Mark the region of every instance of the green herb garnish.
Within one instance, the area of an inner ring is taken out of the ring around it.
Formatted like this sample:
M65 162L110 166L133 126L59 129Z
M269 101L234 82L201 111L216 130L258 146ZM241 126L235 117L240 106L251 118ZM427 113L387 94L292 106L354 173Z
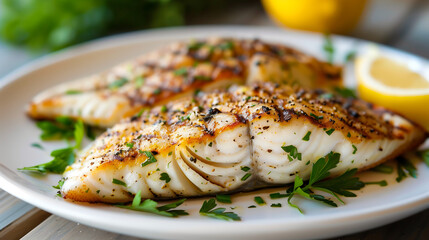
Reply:
M248 172L250 169L250 167L246 166L241 166L241 170L245 172Z
M308 131L304 137L301 139L304 141L309 141L310 139L311 131Z
M263 199L263 198L259 196L255 196L254 199L254 200L258 205L262 205L261 206L266 204L266 203Z
M161 112L164 113L166 113L168 110L166 106L164 104L161 108Z
M187 76L188 72L187 68L185 67L181 67L183 68L180 68L174 71L174 75L179 76Z
M276 199L288 197L290 194L283 194L276 192L278 193L271 193L270 196L271 199Z
M213 79L209 76L199 75L197 75L193 77L195 80L205 81L209 81Z
M65 148L52 151L50 155L54 159L49 162L37 165L30 167L18 168L18 170L25 171L32 171L42 173L56 173L60 174L63 173L66 167L71 164L74 163L75 159L74 148L70 147L69 148Z
M215 203L215 199L209 199L211 200L204 201L203 205L199 211L200 215L218 219L229 221L240 221L241 219L236 213L232 212L225 212L226 208L219 208L213 209L218 205Z
M393 167L382 164L380 165L379 165L369 170L372 171L382 173L390 174L393 173Z
M417 170L415 166L407 159L404 157L401 156L397 158L397 172L398 176L396 179L397 182L401 182L402 180L408 176L410 176L414 178L417 178Z
M293 161L295 159L302 160L302 154L298 152L298 150L295 146L291 145L287 145L289 146L283 146L281 147L285 152L289 153L288 156L289 161Z
M40 150L44 150L44 148L40 145L42 144L36 143L32 143L31 146L37 148L42 149Z
M386 181L384 180L376 182L364 182L365 185L378 185L383 187L388 185Z
M70 95L81 94L82 92L83 91L75 90L67 90L65 93L65 94Z
M324 39L324 43L323 48L327 61L331 64L333 64L335 49L333 44L332 39L330 34L325 34Z
M253 174L249 173L246 173L241 179L241 181L245 181Z
M325 131L326 133L326 134L330 135L336 130L334 129L330 129Z
M109 84L109 89L115 90L121 87L127 83L128 81L128 79L124 78L120 78Z
M426 150L418 152L418 154L423 160L428 167L429 167L429 150Z
M310 113L310 116L317 120L319 120L323 119L323 116L318 116L312 113Z
M66 179L62 178L57 182L59 183L55 186L51 186L56 189L61 189L61 188L63 185L65 181L65 180Z
M216 199L218 202L227 203L232 203L231 198L231 196L229 195L218 194L216 195Z
M356 195L348 190L358 190L364 187L366 185L357 178L352 176L357 172L357 169L348 170L343 174L334 178L327 179L330 175L330 170L336 167L340 159L340 154L332 152L320 159L313 165L309 181L305 185L303 179L296 175L296 176L293 188L291 188L289 197L288 198L288 204L293 207L298 209L302 214L302 210L296 205L291 202L291 199L297 194L308 199L322 202L333 207L337 207L337 204L333 201L321 195L314 194L314 191L318 190L329 194L333 196L342 203L344 203L339 197L339 195L347 197L355 197Z
M131 205L130 206L120 205L115 205L118 207L132 210L152 213L164 216L171 217L177 217L183 215L188 215L187 211L181 210L170 210L177 207L181 205L187 199L182 199L175 202L158 207L157 208L158 203L157 202L150 199L146 199L145 201L141 202L141 191L139 191L135 196Z
M140 76L136 78L135 81L135 86L138 88L142 87L144 83L145 80L144 79L142 76Z
M271 204L271 207L282 207L281 203L277 203L275 204Z
M127 187L127 184L124 182L118 179L115 179L115 177L112 181L113 184L120 185L126 187Z
M163 180L167 183L171 181L171 179L169 175L167 175L169 174L164 172L162 173L161 174L160 180Z
M124 146L128 147L128 150L130 150L134 147L134 143L133 142L129 142L124 144L126 145Z
M334 87L334 89L333 89L336 93L345 98L352 98L357 99L356 90L350 88L342 87Z
M144 162L142 163L142 167L143 167L147 165L152 163L157 162L157 160L150 151L144 151L140 152L143 153L149 158Z

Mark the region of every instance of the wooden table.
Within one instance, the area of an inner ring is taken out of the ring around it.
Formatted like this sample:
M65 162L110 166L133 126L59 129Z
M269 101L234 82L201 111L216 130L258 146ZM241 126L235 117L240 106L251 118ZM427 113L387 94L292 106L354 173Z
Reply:
M363 20L351 36L387 44L429 58L429 0L372 0ZM0 239L17 239L21 238L30 240L37 239L114 239L127 240L135 238L108 232L79 224L48 213L23 202L0 190ZM334 239L354 240L359 239L429 239L429 209L398 222L371 230ZM189 19L190 24L225 24L248 25L268 26L273 25L257 1L246 5L235 5L222 12L221 18L217 12L209 12L198 18ZM35 57L21 49L13 48L0 43L0 77L15 68Z

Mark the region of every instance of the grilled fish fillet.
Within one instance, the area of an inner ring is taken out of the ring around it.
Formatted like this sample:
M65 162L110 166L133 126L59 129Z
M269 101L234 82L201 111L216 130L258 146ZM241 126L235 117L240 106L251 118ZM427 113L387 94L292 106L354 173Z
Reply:
M155 105L160 105L187 95L191 95L198 89L206 90L220 88L239 83L243 84L258 81L275 81L290 84L297 84L306 87L333 85L339 85L341 78L341 68L317 60L296 50L280 45L265 43L258 40L246 40L213 38L185 43L175 43L163 49L146 54L134 60L117 66L106 72L86 78L62 84L42 92L33 99L28 108L28 115L36 119L52 119L59 116L67 116L77 119L82 119L84 123L105 127L109 127L119 122L122 118L134 115L143 107L149 107Z
M175 198L181 196L196 196L252 189L269 185L285 184L293 182L296 174L305 179L309 178L312 164L332 151L341 154L340 164L330 173L337 175L351 168L366 169L381 163L421 144L426 136L425 131L402 117L387 110L356 99L346 99L336 96L331 97L321 91L300 89L268 83L257 83L250 86L235 86L228 90L219 90L176 101L163 107L157 107L141 115L124 120L99 137L77 162L70 166L64 174L65 181L61 189L63 196L68 199L90 202L127 202L133 199L134 194L141 190L143 198ZM282 146L296 149L296 153L283 151Z

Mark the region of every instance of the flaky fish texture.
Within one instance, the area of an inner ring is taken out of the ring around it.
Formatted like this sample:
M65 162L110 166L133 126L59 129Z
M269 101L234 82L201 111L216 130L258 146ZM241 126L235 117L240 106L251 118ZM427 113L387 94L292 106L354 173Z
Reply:
M387 110L356 99L346 99L319 91L280 86L272 83L257 83L250 86L236 86L226 90L203 93L171 103L162 107L157 107L141 115L124 120L99 137L80 159L65 171L65 181L61 189L63 196L68 199L90 202L129 202L137 192L141 190L143 198L169 198L197 196L254 189L264 186L292 183L297 174L304 179L308 179L314 162L331 152L339 152L341 156L338 166L330 172L334 176L353 168L363 170L377 165L419 145L424 141L426 135L423 129L402 117ZM290 150L285 152L282 147Z
M28 108L28 115L36 119L52 119L59 116L67 116L77 119L82 119L84 123L104 127L110 127L125 117L131 116L139 111L143 107L150 107L156 105L161 105L184 96L191 95L197 90L206 90L259 81L274 81L289 84L298 84L305 87L339 85L341 78L341 68L320 61L291 48L282 45L266 43L258 40L247 40L210 38L212 39L194 41L186 43L175 43L165 48L144 55L134 60L117 66L110 70L100 74L74 81L65 83L47 90L39 94L33 99Z

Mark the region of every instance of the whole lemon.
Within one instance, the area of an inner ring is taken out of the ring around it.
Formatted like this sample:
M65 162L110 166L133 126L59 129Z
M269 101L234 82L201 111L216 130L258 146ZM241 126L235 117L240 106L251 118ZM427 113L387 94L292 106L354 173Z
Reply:
M292 28L304 30L321 32L326 33L336 33L343 34L352 30L358 22L367 2L366 0L261 0L266 11L274 20L282 25Z

